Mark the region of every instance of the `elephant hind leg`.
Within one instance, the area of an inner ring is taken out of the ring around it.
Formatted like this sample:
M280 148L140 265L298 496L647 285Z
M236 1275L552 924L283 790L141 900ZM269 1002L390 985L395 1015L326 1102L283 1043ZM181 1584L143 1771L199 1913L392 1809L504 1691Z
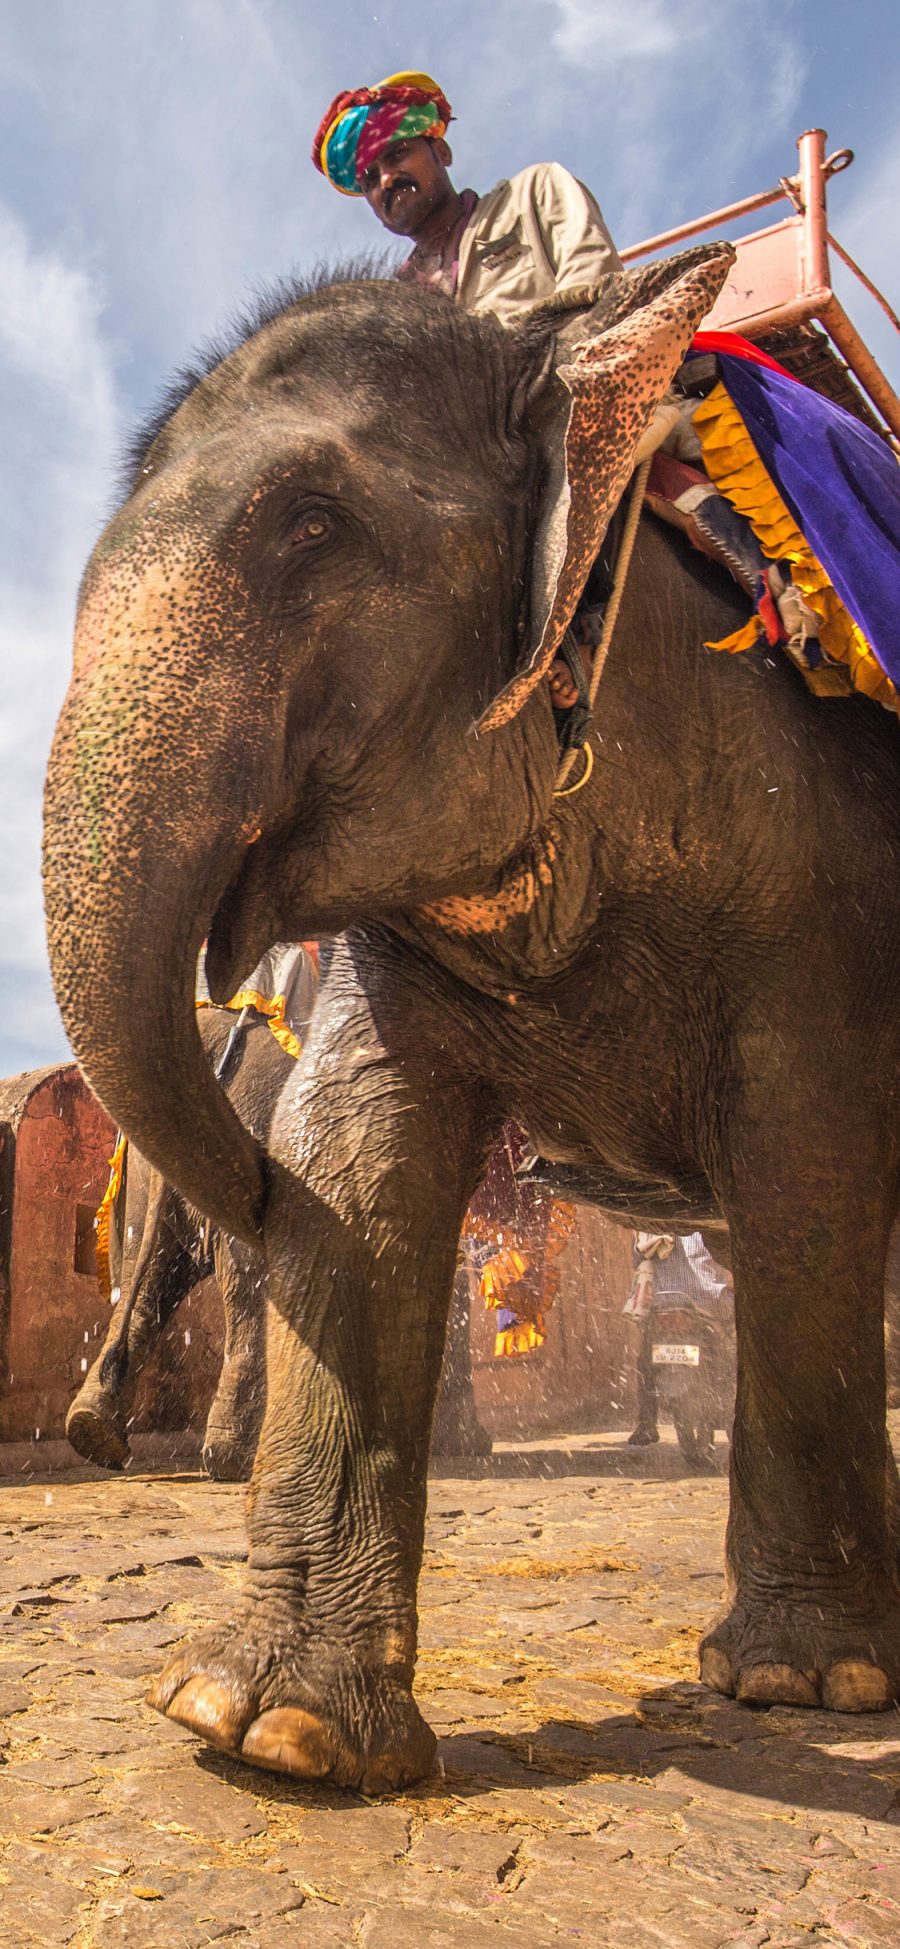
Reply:
M854 1712L885 1709L900 1695L900 1605L895 1522L895 1479L887 1443L882 1295L894 1170L870 1096L853 1091L826 1093L825 1113L816 1113L815 1087L795 1088L804 1113L802 1128L777 1129L754 1109L733 1145L741 1166L727 1201L735 1268L738 1380L731 1462L731 1504L727 1543L728 1604L701 1647L701 1675L708 1684L749 1704L791 1703Z
M468 1268L464 1265L457 1267L447 1329L444 1355L431 1435L431 1458L454 1456L475 1459L489 1457L493 1446L491 1437L479 1420L473 1384L470 1338L471 1289Z
M219 1233L214 1246L216 1275L223 1306L225 1327L223 1362L217 1389L209 1410L203 1444L203 1462L207 1473L215 1480L246 1481L250 1476L265 1407L266 1389L265 1346L265 1263L261 1253Z
M122 1400L103 1385L99 1371L101 1363L99 1359L93 1365L69 1407L65 1425L66 1436L71 1446L82 1459L113 1472L124 1470L131 1457L126 1417Z

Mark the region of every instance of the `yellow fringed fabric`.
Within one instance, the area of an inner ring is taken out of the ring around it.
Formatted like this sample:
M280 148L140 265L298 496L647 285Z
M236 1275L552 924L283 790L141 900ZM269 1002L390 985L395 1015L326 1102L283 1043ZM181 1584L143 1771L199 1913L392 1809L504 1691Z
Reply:
M545 1336L543 1315L538 1314L536 1321L517 1321L515 1325L497 1332L495 1336L494 1357L510 1357L530 1352L543 1345Z
M713 643L707 643L705 647L732 653L737 653L756 647L761 640L762 626L759 617L755 612L748 623L725 638Z
M544 1266L540 1310L535 1306L533 1318L519 1317L515 1324L496 1332L494 1349L495 1357L520 1355L543 1345L546 1336L545 1315L552 1308L559 1289L559 1274L552 1265L573 1232L576 1220L575 1207L553 1199L543 1245ZM531 1267L532 1259L521 1244L505 1244L485 1262L480 1275L480 1292L486 1307L494 1310L505 1307L516 1313L523 1302L509 1291L520 1282ZM491 1234L486 1220L469 1213L464 1230L464 1234L486 1243Z
M122 1134L117 1140L110 1162L110 1176L94 1221L96 1232L96 1258L98 1282L101 1292L108 1301L111 1296L111 1282L109 1266L109 1231L113 1209L120 1190L128 1139Z
M285 1020L286 999L283 993L271 998L264 997L256 990L246 988L238 991L225 1005L230 1011L239 1012L244 1006L252 1006L267 1019L270 1030L283 1049L296 1060L302 1052L302 1043ZM216 1005L201 999L197 1004L198 1009Z
M559 1254L574 1232L576 1223L576 1211L574 1206L559 1200L553 1200L547 1234L546 1251L548 1256L554 1258Z
M256 991L248 988L239 990L227 1005L229 1009L238 1011L246 1006L251 1005L268 1020L269 1028L282 1048L295 1059L303 1052L300 1040L290 1028L285 1019L286 998L283 992L268 1000Z
M888 708L897 711L900 697L808 545L762 463L741 417L721 381L695 411L692 421L700 439L704 464L712 481L733 507L748 520L764 554L771 560L788 560L794 585L819 620L819 638L824 654L846 668L851 685ZM826 668L802 671L811 689L822 695L845 694L838 670ZM708 647L736 653L758 643L761 626L755 616L746 627Z
M531 1261L514 1246L506 1246L484 1263L480 1277L480 1291L486 1307L496 1309L510 1304L507 1295L507 1287L520 1281L528 1270Z

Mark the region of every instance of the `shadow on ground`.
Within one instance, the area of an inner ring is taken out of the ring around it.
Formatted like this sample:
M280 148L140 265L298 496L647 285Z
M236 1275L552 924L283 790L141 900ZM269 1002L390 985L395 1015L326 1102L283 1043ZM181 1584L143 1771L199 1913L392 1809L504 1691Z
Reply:
M468 1773L477 1752L486 1776L507 1777L508 1762L539 1776L542 1785L573 1783L608 1775L664 1783L674 1773L700 1787L784 1804L787 1808L846 1814L900 1824L900 1721L896 1713L861 1716L851 1722L826 1713L740 1706L701 1687L683 1684L644 1694L632 1713L611 1716L591 1725L550 1718L513 1738L481 1729L477 1736L450 1737L440 1743L447 1781L456 1793L466 1793Z
M597 1802L632 1795L637 1803L648 1787L679 1788L688 1795L711 1790L790 1810L845 1815L900 1827L900 1723L897 1712L844 1719L822 1712L740 1706L702 1687L685 1683L646 1692L628 1713L612 1714L594 1723L552 1718L509 1734L483 1725L440 1739L436 1775L390 1800L460 1801L497 1789L514 1789L523 1815L529 1791L539 1798L576 1787L595 1790ZM340 1809L372 1804L356 1793L288 1780L254 1770L206 1747L193 1752L197 1766L268 1802Z

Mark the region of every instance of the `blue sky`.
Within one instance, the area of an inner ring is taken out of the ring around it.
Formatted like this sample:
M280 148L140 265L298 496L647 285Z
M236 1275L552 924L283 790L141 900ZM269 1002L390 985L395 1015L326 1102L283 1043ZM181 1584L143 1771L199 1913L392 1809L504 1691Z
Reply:
M795 166L794 137L809 125L825 126L832 147L855 147L857 163L831 187L830 226L898 306L900 225L900 6L889 0L607 0L476 0L412 9L395 1L310 0L4 0L0 23L0 643L4 684L0 739L0 1076L66 1055L46 968L38 868L41 783L54 720L67 682L74 597L81 568L109 508L118 456L129 428L155 398L167 374L263 279L381 242L383 236L365 206L337 196L311 168L308 147L331 95L402 67L423 67L438 76L456 109L454 181L482 190L530 161L562 161L593 188L621 245L774 183ZM836 280L862 330L900 386L900 346L869 301Z

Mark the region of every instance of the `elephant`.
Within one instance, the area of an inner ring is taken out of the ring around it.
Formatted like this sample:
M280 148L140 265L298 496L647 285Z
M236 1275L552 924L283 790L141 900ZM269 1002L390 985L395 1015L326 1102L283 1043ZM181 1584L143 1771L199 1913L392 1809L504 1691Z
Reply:
M461 1222L502 1122L515 1117L543 1159L585 1171L595 1198L644 1225L729 1228L736 1292L738 1364L724 1603L700 1644L702 1681L741 1700L855 1711L888 1707L900 1682L897 1477L886 1434L882 1295L885 1254L898 1191L900 744L891 715L864 697L822 702L775 648L728 656L706 647L747 621L739 588L648 511L643 513L590 731L591 776L558 794L559 742L545 676L632 472L638 444L732 261L720 244L565 294L513 330L402 282L356 276L284 292L184 379L137 441L123 498L92 555L81 590L72 681L54 737L46 787L45 882L51 964L64 1023L87 1077L118 1123L196 1206L266 1252L268 1397L248 1500L249 1560L234 1614L177 1649L153 1684L152 1703L216 1747L263 1769L381 1792L429 1773L436 1743L412 1696L429 1433ZM269 939L338 936L307 1043L281 1095L264 1148L242 1127L206 1064L193 1015L193 964L205 934L210 992L223 1001Z
M111 1284L123 1295L102 1347L71 1402L65 1423L68 1440L83 1459L116 1471L130 1462L129 1419L141 1372L173 1314L200 1282L215 1275L224 1315L223 1365L207 1419L202 1448L204 1468L217 1481L249 1478L265 1404L265 1259L260 1251L210 1223L130 1145L126 1155L123 1187L113 1208L109 1257ZM198 1016L199 1035L214 1069L228 1063L229 1096L242 1120L263 1139L295 1059L276 1042L265 1019L249 1007L236 1032L236 1015L223 1008L207 1008ZM431 1440L432 1455L486 1456L493 1444L477 1417L472 1381L467 1277L463 1266L457 1274Z

